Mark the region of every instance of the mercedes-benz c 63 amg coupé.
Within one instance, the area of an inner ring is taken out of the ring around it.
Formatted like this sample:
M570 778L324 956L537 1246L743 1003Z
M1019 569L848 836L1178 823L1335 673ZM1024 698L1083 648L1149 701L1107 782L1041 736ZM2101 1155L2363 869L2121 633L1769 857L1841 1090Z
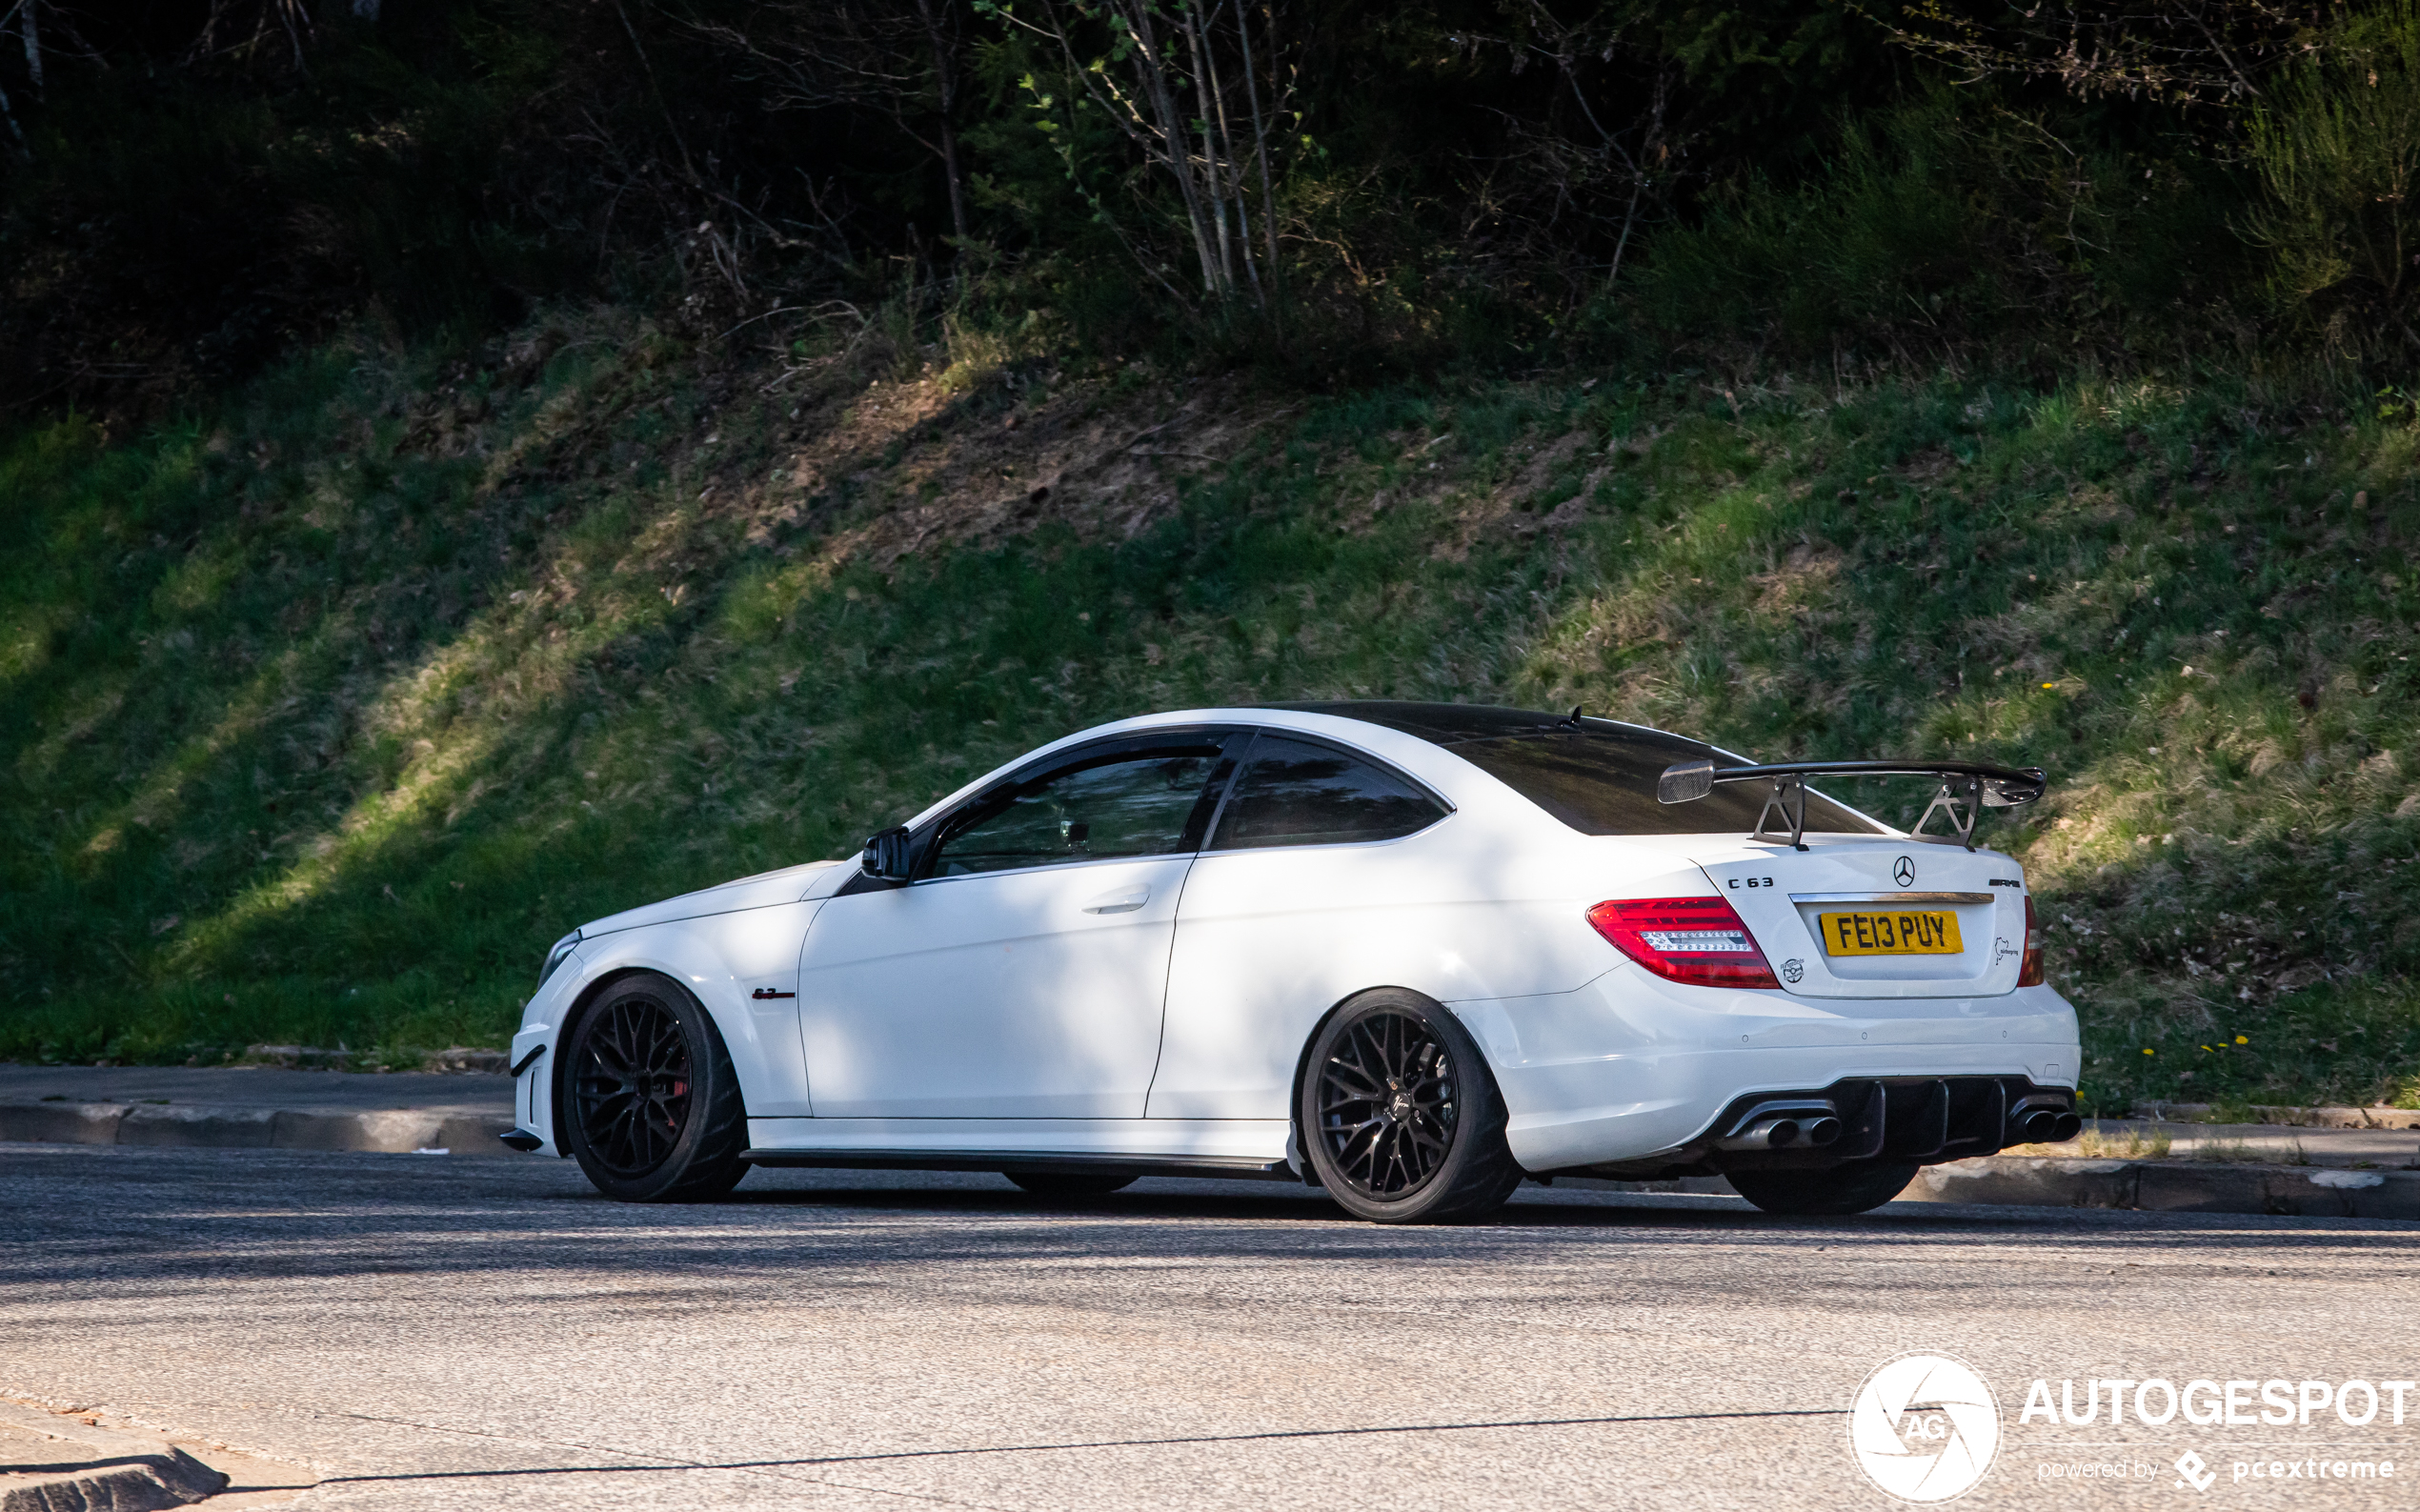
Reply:
M513 1046L518 1147L574 1157L602 1192L630 1200L698 1200L725 1193L754 1165L987 1170L1053 1197L1106 1194L1145 1174L1269 1178L1315 1183L1354 1215L1392 1222L1471 1217L1498 1206L1525 1177L1724 1175L1751 1202L1781 1213L1855 1213L1890 1200L1921 1166L2076 1133L2077 1016L2048 984L2023 870L1973 840L1980 811L2039 796L2042 773L1942 761L1753 764L1699 741L1613 720L1462 705L1362 702L1199 710L1135 717L1068 736L985 776L868 842L862 857L771 872L589 922L555 945ZM1808 788L1822 774L1910 775L1938 784L1915 832L1897 831Z

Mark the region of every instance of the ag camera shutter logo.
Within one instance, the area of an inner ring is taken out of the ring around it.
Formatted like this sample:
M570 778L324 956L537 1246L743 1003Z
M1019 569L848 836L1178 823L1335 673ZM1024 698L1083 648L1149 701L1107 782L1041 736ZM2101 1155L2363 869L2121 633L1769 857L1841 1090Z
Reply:
M1989 1470L1999 1446L2001 1424L1995 1398L1976 1371L1953 1357L1912 1352L1886 1361L1867 1378L1853 1400L1849 1428L1851 1448L1863 1472L1879 1489L1899 1500L1918 1503L1946 1502L1975 1486Z

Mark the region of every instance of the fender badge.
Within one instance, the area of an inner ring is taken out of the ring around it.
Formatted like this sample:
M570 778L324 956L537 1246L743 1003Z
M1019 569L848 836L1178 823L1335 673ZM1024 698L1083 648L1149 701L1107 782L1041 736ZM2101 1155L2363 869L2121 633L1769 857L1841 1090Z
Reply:
M1783 962L1781 972L1785 982L1796 985L1805 974L1803 960L1799 958L1789 958Z
M758 1000L793 998L797 996L794 992L785 992L765 988L757 988L752 994L752 998Z

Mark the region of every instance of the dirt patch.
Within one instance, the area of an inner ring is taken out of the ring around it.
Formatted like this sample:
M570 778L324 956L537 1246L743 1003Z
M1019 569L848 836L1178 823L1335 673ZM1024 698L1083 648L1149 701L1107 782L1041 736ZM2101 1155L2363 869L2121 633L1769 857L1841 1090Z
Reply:
M1476 545L1488 538L1520 538L1545 530L1567 528L1584 517L1586 502L1605 470L1593 471L1550 511L1539 512L1534 505L1573 457L1594 443L1592 435L1583 429L1569 432L1537 450L1515 474L1466 505L1455 517L1449 531L1432 554L1441 560L1464 560Z
M714 513L745 514L751 538L766 538L815 514L827 514L838 526L817 554L833 565L862 558L888 568L906 556L933 546L991 546L1056 521L1086 536L1134 537L1177 511L1183 481L1223 469L1290 407L1249 400L1233 382L1182 389L1168 383L1113 397L1107 380L1035 385L1003 408L996 395L955 395L928 376L904 382L878 381L829 402L788 448L769 483L725 468L706 497Z
M1759 589L1757 610L1767 614L1784 615L1814 608L1829 595L1845 561L1841 552L1827 542L1803 542L1791 549L1785 559L1769 572L1751 575L1748 581Z
M1957 457L1945 447L1934 446L1917 453L1902 463L1896 471L1907 481L1922 487L1939 486L1954 476L1961 465Z

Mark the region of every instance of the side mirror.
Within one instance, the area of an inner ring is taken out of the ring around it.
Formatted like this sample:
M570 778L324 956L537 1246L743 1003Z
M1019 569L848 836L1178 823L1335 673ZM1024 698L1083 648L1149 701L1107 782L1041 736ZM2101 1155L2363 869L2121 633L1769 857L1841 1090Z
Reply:
M866 876L883 881L903 882L909 880L911 868L910 831L903 825L875 834L866 840L860 859L861 869Z
M1714 763L1708 758L1669 765L1659 778L1657 795L1659 802L1666 805L1698 800L1709 795L1714 787Z

